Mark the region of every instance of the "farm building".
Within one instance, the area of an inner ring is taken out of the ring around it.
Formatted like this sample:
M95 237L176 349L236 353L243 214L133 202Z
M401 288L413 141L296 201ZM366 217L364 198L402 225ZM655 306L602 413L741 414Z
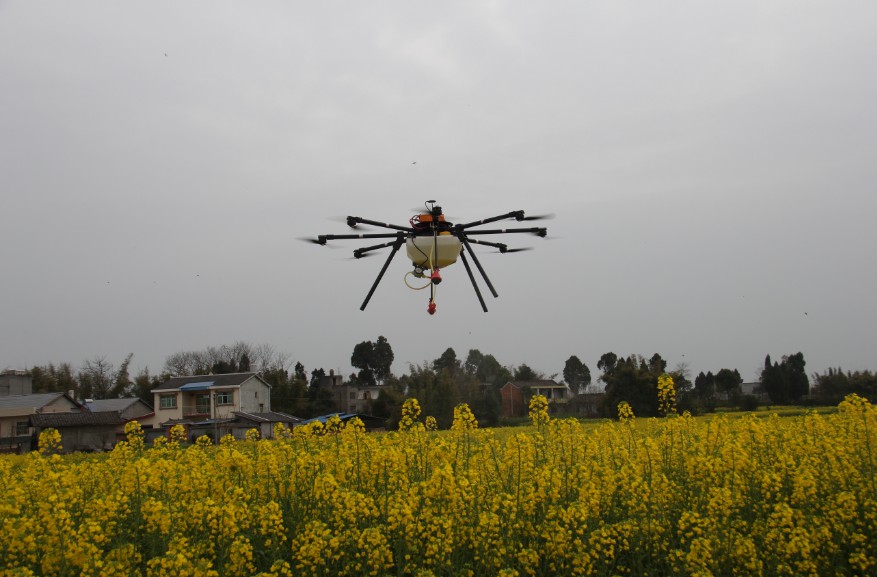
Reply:
M529 399L535 395L542 395L551 403L566 403L573 396L567 384L559 384L549 379L528 381L509 381L500 390L502 405L502 413L505 418L527 416Z
M96 452L112 449L118 441L124 439L124 426L126 421L116 411L98 412L83 411L75 413L51 413L35 414L30 417L30 422L35 431L35 437L43 430L51 428L58 430L61 435L63 453L78 451Z

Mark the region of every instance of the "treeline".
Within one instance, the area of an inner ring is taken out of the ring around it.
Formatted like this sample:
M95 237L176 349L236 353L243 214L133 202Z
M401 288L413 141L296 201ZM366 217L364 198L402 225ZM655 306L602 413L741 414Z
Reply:
M657 379L665 372L674 378L679 411L708 412L721 405L752 409L765 399L772 404L809 403L835 404L852 392L877 402L877 374L870 371L845 372L838 367L808 379L803 353L790 354L775 363L767 355L757 388L750 394L743 394L743 379L737 369L722 368L714 372L700 373L691 381L684 365L668 371L667 362L657 353L647 359L637 354L622 358L611 352L602 355L597 364L599 385L592 387L591 370L575 355L569 357L562 370L562 379L574 393L602 392L596 407L597 415L615 417L619 401L627 401L639 416L658 415ZM338 410L323 367L307 371L304 365L268 344L257 345L239 341L234 344L169 354L160 373L152 375L146 367L134 375L128 374L133 355L129 354L117 368L103 357L86 360L78 371L67 363L31 367L34 392L72 391L79 400L137 396L152 405L152 389L172 377L211 373L256 372L272 386L272 409L306 418ZM558 373L547 377L524 364L506 367L492 355L473 348L461 359L453 348L446 349L438 358L409 366L407 373L396 377L391 371L394 355L390 343L381 335L375 342L367 341L355 345L349 362L357 370L343 380L350 385L381 385L379 397L372 401L372 415L397 419L404 398L417 397L425 414L435 417L440 426L450 425L454 405L468 403L483 425L498 425L502 415L500 389L507 381L533 381L547 378L558 380ZM582 416L594 414L595 400L586 396L577 396L561 410Z
M71 392L78 400L135 397L141 398L151 405L154 400L150 390L172 377L212 373L217 374L240 372L268 372L280 370L289 364L289 356L268 344L254 345L241 340L229 346L209 347L203 350L177 352L167 357L162 371L157 374L151 374L147 366L134 375L130 375L130 366L134 355L130 352L117 368L103 356L85 360L77 371L69 362L31 367L28 372L32 379L34 393L59 392Z
M815 376L815 384L814 388L817 398L831 404L838 403L850 394L855 394L868 399L872 402L877 402L877 374L868 370L851 372L851 371L844 372L841 367L836 368L829 368L826 373Z
M524 364L514 367L506 367L500 364L494 356L475 349L470 350L464 360L458 359L455 349L449 348L436 359L418 364L410 364L408 374L396 376L390 370L394 357L391 346L384 337L379 337L376 342L365 341L355 346L351 358L351 365L359 370L345 378L345 384L367 386L380 385L380 392L371 404L371 414L390 419L391 427L398 421L404 398L417 397L424 413L435 417L440 428L450 426L453 416L453 408L460 403L468 403L483 425L495 425L499 423L501 411L499 390L509 380L535 380L545 377ZM281 370L261 374L272 386L272 409L306 417L319 415L336 410L331 384L325 379L326 373L322 368L311 371L309 378L302 365L298 362L290 375Z

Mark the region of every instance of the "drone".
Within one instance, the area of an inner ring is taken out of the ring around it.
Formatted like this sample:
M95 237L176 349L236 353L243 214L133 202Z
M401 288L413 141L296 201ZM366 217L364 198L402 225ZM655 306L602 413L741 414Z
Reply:
M413 268L405 277L405 285L414 290L431 289L427 311L432 316L436 311L436 288L442 281L441 270L455 263L459 258L463 263L484 313L488 310L467 258L468 254L493 296L497 298L498 294L472 248L473 244L495 248L501 253L511 253L529 249L525 248L509 248L506 244L473 238L474 236L519 233L531 234L544 238L547 234L547 229L543 227L500 229L476 229L480 226L502 220L513 219L520 222L550 218L552 215L526 216L523 210L512 211L504 214L463 224L449 222L435 200L427 200L424 205L426 210L412 216L407 227L370 220L354 216L346 216L346 224L353 229L361 224L388 229L396 232L381 233L324 235L303 239L318 245L326 245L329 241L355 239L394 239L384 243L353 250L353 257L358 259L380 249L391 248L390 253L360 308L364 311L394 257L404 244ZM421 286L413 286L408 281L409 276L428 281Z

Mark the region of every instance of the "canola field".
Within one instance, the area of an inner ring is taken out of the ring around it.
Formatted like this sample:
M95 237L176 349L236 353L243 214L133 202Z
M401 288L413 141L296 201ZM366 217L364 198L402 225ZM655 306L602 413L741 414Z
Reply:
M187 447L174 438L145 446L137 424L129 426L128 440L106 455L56 455L57 433L43 433L40 453L0 457L0 575L244 576L391 575L418 576L657 575L877 575L877 409L861 398L851 396L831 415L744 417L636 419L625 406L619 421L593 426L548 417L544 400L536 398L530 410L534 426L500 437L479 427L465 405L458 407L451 431L433 431L434 420L421 420L416 402L407 401L401 430L380 434L365 433L358 422L277 432L280 439L236 441L227 437L214 447L206 437Z

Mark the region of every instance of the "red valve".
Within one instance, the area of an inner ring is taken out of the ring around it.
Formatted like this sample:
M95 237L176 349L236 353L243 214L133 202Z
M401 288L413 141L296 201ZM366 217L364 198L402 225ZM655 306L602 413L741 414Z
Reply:
M436 304L434 301L430 301L427 310L430 315L434 315L436 311Z
M439 268L435 268L432 273L430 277L431 282L436 285L440 283L442 279L439 272Z

